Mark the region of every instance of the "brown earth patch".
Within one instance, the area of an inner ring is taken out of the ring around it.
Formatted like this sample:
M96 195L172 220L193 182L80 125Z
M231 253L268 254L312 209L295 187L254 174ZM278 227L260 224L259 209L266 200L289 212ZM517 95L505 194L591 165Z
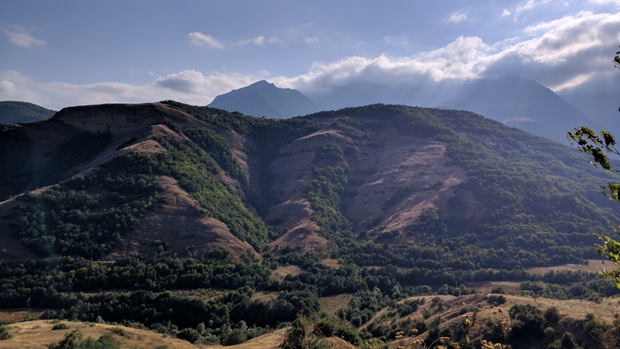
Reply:
M335 269L339 269L341 266L339 262L339 261L329 258L325 258L327 259L323 259L320 263L324 265Z
M353 297L353 294L338 294L340 295L329 296L320 298L321 310L331 314L335 313L339 310L346 307L349 303Z
M303 253L323 249L330 242L318 233L320 229L316 223L307 220L303 220L283 235L270 244L272 247L277 246L291 246Z
M273 291L258 291L256 292L255 292L251 299L252 301L256 301L256 300L267 303L276 299L278 298L279 292Z
M122 149L132 152L140 152L147 153L151 154L156 153L166 152L167 150L157 142L155 140L150 139L130 145Z
M232 234L226 224L213 218L207 216L205 211L199 205L188 193L178 186L178 182L174 178L163 176L159 179L163 189L162 195L166 202L159 206L154 212L147 214L134 232L125 238L125 243L119 250L105 259L114 259L121 255L140 253L153 253L153 244L156 239L168 244L169 249L182 255L186 255L191 252L198 252L206 250L221 249L229 252L232 256L239 258L248 252L259 256L248 243L242 241Z
M329 338L325 338L325 340L329 345L331 349L356 349L357 347L343 339L338 337L327 337Z
M271 208L265 221L275 222L276 229L287 229L286 233L275 241L271 245L288 246L299 249L303 253L325 248L329 241L324 237L320 235L320 227L312 221L313 210L310 203L304 196L304 190L312 178L312 164L315 152L318 147L327 143L334 143L343 144L351 140L336 130L326 129L297 139L287 145L280 150L280 155L273 163L271 167L273 172L274 180L272 191L278 195L280 204Z
M454 187L466 180L465 171L458 167L449 165L445 156L446 144L424 138L398 135L392 131L372 136L376 143L360 146L362 155L352 176L351 183L360 183L351 190L355 195L348 202L347 214L359 230L369 229L368 222L384 231L396 230L401 231L416 221L420 214L429 209L448 208L446 202ZM472 219L481 215L481 208L474 201L466 208L460 207L458 212L447 211L447 215L458 215Z
M270 278L273 280L283 282L287 275L288 276L298 276L301 272L301 268L297 266L291 265L287 266L280 266L271 273Z
M521 282L513 281L487 281L483 282L468 282L467 287L476 289L476 291L484 293L492 293L493 290L500 289L505 293L512 292L518 293L521 290L520 287Z

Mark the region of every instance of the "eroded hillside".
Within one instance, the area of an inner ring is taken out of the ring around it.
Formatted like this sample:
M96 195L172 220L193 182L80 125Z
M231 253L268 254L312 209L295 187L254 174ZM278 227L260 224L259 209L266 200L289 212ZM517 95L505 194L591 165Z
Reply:
M594 243L598 232L618 218L607 201L585 190L611 179L604 174L579 165L584 158L571 149L466 112L380 105L326 112L289 120L256 118L209 108L194 107L172 102L136 105L109 105L66 108L47 121L19 126L3 126L0 157L13 166L3 167L2 206L7 215L2 219L3 242L14 244L18 242L38 254L71 253L109 258L141 252L156 251L159 245L183 254L221 249L239 258L288 247L304 252L332 249L352 241L390 244L399 249L446 240L467 249L538 249L525 254L526 266L565 262L555 251L569 248L574 259L588 257L588 252L578 253L579 247ZM67 248L85 235L105 247ZM46 231L41 230L35 217L47 217ZM107 223L93 228L93 217ZM75 205L75 201L84 199L91 204ZM47 188L22 196L18 196L38 188Z

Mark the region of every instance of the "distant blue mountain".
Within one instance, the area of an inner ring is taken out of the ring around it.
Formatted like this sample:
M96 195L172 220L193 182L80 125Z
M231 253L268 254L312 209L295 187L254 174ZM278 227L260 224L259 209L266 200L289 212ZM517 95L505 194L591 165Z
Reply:
M347 107L354 107L378 103L465 110L472 111L494 120L567 145L566 132L578 126L585 125L596 130L605 129L551 90L535 81L512 75L494 79L481 79L463 83L438 83L429 85L414 82L392 85L368 82L356 82L341 86L331 86L328 93L307 96L296 90L279 88L265 81L260 81L248 86L217 97L209 106L230 111L237 111L249 115L276 118L284 118L308 114L321 110L334 110Z
M208 106L229 111L236 111L247 115L258 116L263 116L271 118L287 118L297 116L311 114L320 110L313 101L297 90L291 89L278 88L273 84L262 80L243 88L238 89L222 95L217 96Z
M566 132L580 125L586 125L594 129L601 129L600 125L593 121L572 105L549 89L533 80L524 79L516 76L507 76L492 80L483 79L468 83L461 87L450 99L440 104L443 108L461 109L475 112L510 126L516 127L533 134L541 136L566 144Z
M51 118L56 112L31 103L16 101L0 101L0 124L4 124L25 123L45 120Z
M601 129L600 125L586 116L579 110L546 87L534 81L515 76L506 76L495 79L481 79L464 83L442 83L422 84L415 82L393 85L364 82L356 82L341 86L332 86L329 93L311 95L322 110L338 109L351 106L360 106L374 103L397 104L473 111L486 117L567 145L566 132L580 125L586 125L594 129Z

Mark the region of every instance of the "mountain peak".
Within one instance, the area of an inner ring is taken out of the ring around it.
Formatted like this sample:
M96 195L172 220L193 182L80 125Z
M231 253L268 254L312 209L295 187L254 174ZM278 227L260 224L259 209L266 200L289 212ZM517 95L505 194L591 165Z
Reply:
M274 83L270 83L265 80L260 80L248 86L248 87L253 86L269 86L277 88Z
M239 89L233 90L228 93L217 96L209 106L215 108L223 109L231 112L235 111L254 116L264 116L274 118L286 118L296 116L309 114L318 111L318 107L306 96L297 90L277 87L274 83L270 83L264 80L260 80L248 86Z

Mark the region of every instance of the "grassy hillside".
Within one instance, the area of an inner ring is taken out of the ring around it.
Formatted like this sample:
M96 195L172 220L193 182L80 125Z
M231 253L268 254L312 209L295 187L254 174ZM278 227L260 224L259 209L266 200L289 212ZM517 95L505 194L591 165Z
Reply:
M394 342L402 322L415 327L425 341L443 333L467 348L465 331L445 313L437 322L421 313L407 320L415 305L398 306L406 299L432 295L473 296L462 300L481 311L487 298L475 293L492 285L511 285L504 295L615 304L619 290L590 269L558 267L597 258L593 244L620 218L617 207L597 191L598 185L617 179L587 166L587 160L574 149L513 129L469 112L379 105L325 112L289 120L271 120L169 101L153 104L76 107L61 111L51 121L21 126L4 126L0 140L0 157L13 165L1 168L6 179L0 185L1 241L27 247L38 259L13 255L0 261L0 307L31 306L47 309L46 317L131 324L200 343L237 344L287 324L318 346L323 339L310 333L329 333L357 346ZM527 347L525 332L516 330L498 338L494 321L484 322L489 331L472 334L472 346L479 347L482 340L507 340L516 348ZM600 329L604 343L613 343L613 313L602 319L574 317L570 321ZM566 331L543 321L540 326L553 328L546 345L561 341ZM520 310L507 317L513 328L522 329ZM527 307L524 317L541 315L547 308L537 303L541 313Z

